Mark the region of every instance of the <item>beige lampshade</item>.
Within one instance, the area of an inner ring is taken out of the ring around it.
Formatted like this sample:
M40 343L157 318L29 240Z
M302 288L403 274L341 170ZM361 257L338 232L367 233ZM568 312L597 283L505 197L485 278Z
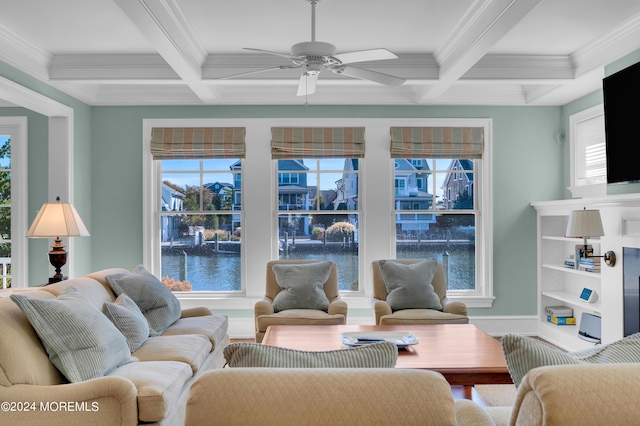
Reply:
M91 236L73 205L59 202L59 196L56 202L44 203L26 235L29 238L51 238L62 237Z
M584 209L580 210L571 211L567 227L566 234L567 237L579 237L584 238L605 236L599 210L588 210Z

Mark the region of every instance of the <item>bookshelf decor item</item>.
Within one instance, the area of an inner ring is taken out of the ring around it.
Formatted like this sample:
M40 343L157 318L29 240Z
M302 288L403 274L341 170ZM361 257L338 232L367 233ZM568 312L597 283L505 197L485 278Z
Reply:
M602 256L594 256L592 246L588 244L588 238L605 236L599 210L588 210L585 208L582 210L574 210L570 212L567 228L565 235L567 237L584 238L584 244L580 246L576 246L574 262L575 269L581 269L580 264L585 260L584 269L591 272L599 272L599 263L596 268L594 259L604 258L605 264L612 267L616 262L616 257L614 251L608 251ZM590 257L593 263L587 261Z

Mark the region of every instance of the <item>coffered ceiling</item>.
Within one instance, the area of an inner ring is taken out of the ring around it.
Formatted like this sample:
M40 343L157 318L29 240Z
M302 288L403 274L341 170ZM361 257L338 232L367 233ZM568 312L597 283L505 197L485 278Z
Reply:
M309 0L0 0L0 59L91 105L275 105L279 104L410 105L562 105L600 88L605 65L640 48L640 0L320 0L315 8L315 22ZM287 58L245 47L290 54L292 44L312 40L314 29L316 40L334 44L340 53L384 47L398 56L394 59L350 64L357 67L406 79L398 88L326 71L320 72L315 93L297 97L297 88L304 68L276 69L293 64ZM273 67L270 71L252 72Z

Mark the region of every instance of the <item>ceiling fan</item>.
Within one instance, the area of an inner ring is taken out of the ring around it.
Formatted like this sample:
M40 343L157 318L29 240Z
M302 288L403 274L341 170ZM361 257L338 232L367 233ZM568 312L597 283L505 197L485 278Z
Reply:
M351 66L346 64L369 61L396 59L396 55L384 48L338 53L336 47L332 44L315 40L315 7L320 0L306 0L311 6L311 41L296 43L290 49L290 54L252 48L243 49L279 56L290 60L291 64L277 67L257 70L225 77L230 78L278 69L284 70L289 69L300 69L304 71L300 78L297 95L304 96L315 93L316 85L320 72L327 70L343 75L394 87L398 87L404 83L405 79L371 70Z

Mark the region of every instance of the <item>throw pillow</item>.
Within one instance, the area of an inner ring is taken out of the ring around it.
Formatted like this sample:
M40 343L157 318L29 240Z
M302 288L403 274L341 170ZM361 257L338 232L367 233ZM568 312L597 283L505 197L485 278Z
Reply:
M405 309L429 309L442 310L442 306L439 297L435 292L432 281L437 269L438 263L436 259L427 259L422 261L410 264L405 264L388 260L380 260L379 263L381 274L388 292L387 301L393 311Z
M103 376L123 364L135 360L131 355L124 336L106 317L102 312L71 285L53 299L38 299L19 294L11 294L11 298L25 314L44 345L51 361L70 382L78 382Z
M640 363L640 332L609 344L572 352L566 352L534 338L512 334L502 336L502 347L509 372L515 385L519 386L524 376L532 369L537 367L553 365L590 364L619 363Z
M328 279L332 269L333 263L329 261L323 261L314 263L298 264L274 264L272 268L278 284L283 290L275 296L273 303L274 311L277 312L289 309L313 309L327 311L330 303L324 291L323 286Z
M108 275L106 279L113 290L118 296L124 293L132 299L140 309L148 322L151 336L158 336L172 324L180 318L181 313L181 309L179 301L167 287L163 285L161 281L148 271L142 265L138 265L131 273L127 273Z
M397 347L393 342L379 342L353 348L327 351L304 351L264 345L257 343L233 343L225 347L223 351L226 360L229 367L254 367L277 368L394 368L399 354Z
M105 302L103 308L104 313L125 337L128 345L131 352L135 352L147 340L150 332L148 322L135 302L129 297L123 293L116 298L114 302Z

